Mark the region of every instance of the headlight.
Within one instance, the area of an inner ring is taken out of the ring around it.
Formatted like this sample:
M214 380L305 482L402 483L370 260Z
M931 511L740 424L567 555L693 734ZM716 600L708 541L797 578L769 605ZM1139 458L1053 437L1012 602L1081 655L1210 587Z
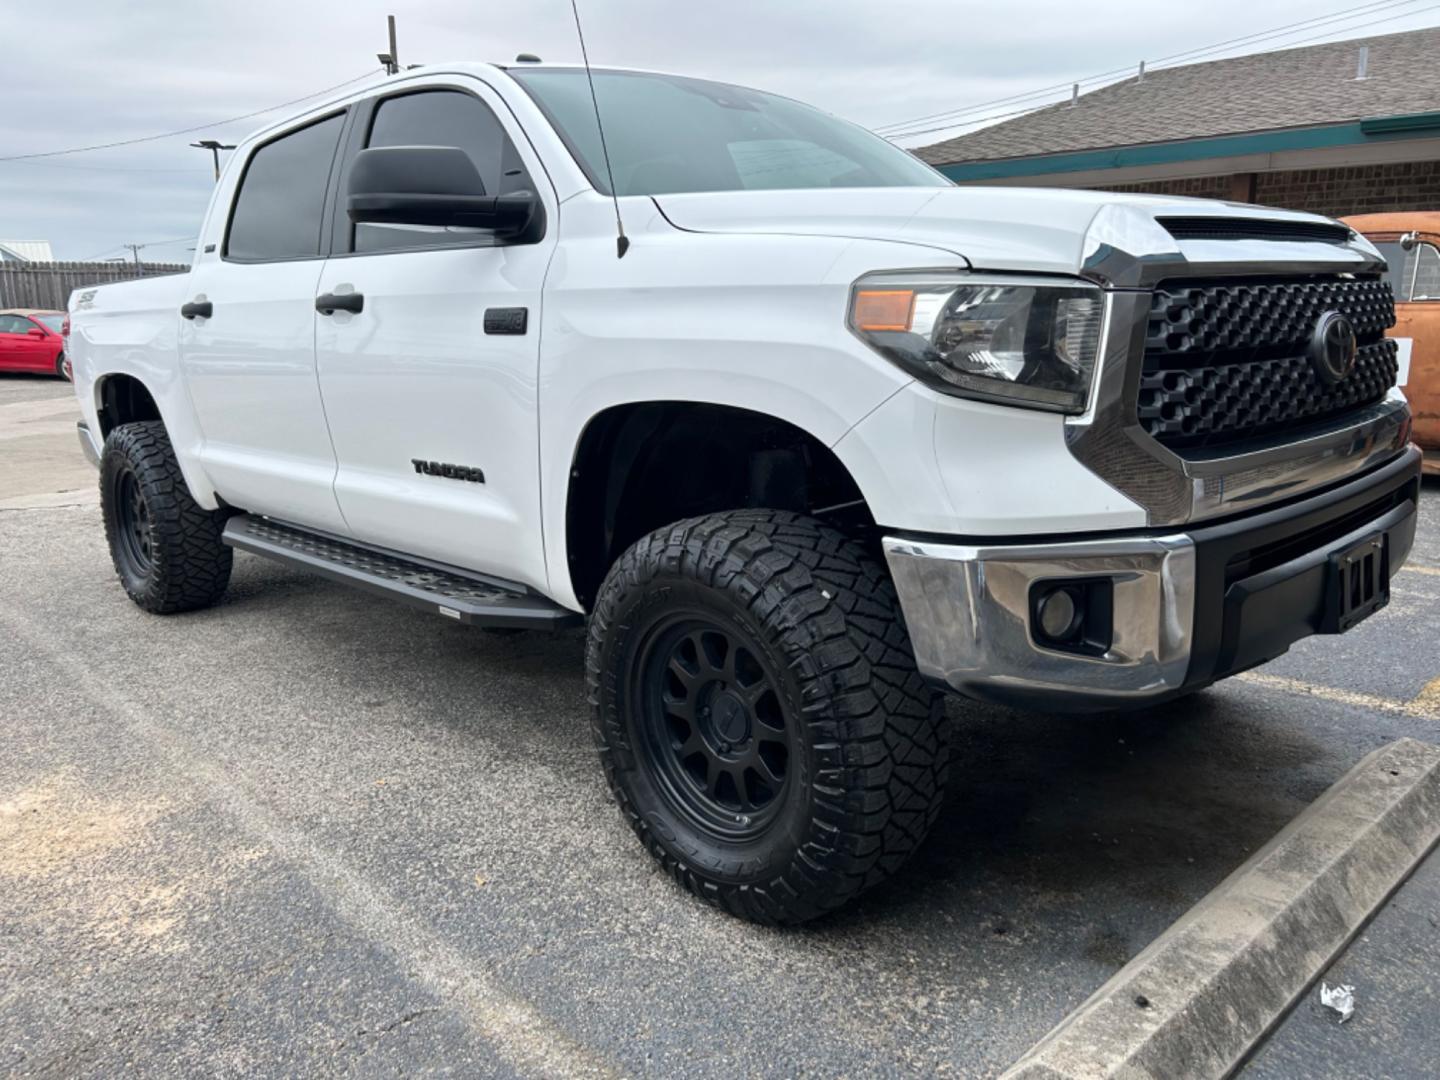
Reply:
M1067 281L1063 284L1022 278L975 279L970 274L874 274L858 281L852 292L849 326L866 343L933 388L956 395L1076 414L1085 409L1097 358L1104 303L1101 289Z

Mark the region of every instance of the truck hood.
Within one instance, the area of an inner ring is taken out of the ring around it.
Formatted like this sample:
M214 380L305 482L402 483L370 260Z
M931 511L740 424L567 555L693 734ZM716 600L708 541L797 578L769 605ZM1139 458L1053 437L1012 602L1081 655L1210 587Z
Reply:
M668 194L653 196L665 216L676 228L696 232L806 235L908 242L952 252L973 269L1075 274L1096 245L1092 231L1104 231L1106 243L1124 237L1134 255L1181 253L1183 247L1155 222L1156 217L1181 216L1323 223L1329 220L1313 215L1220 201L1049 188L972 187L912 188L901 187ZM1098 220L1107 226L1101 230L1091 230Z

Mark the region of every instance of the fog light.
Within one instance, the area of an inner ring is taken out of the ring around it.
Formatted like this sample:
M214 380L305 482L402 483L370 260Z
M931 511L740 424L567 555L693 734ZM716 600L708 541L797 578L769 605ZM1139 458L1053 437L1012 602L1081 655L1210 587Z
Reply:
M1029 629L1035 644L1044 649L1093 657L1103 657L1112 646L1114 614L1114 582L1110 577L1087 576L1068 580L1042 579L1032 583L1029 595Z
M1049 592L1040 599L1037 611L1040 629L1045 637L1056 642L1068 641L1078 636L1082 628L1083 616L1070 589L1061 587Z

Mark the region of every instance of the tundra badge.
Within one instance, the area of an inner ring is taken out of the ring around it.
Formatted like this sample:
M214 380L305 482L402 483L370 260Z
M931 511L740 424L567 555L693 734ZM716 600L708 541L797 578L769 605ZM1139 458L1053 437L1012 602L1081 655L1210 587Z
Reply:
M468 481L478 483L485 483L484 471L476 467L463 466L420 459L411 459L416 473Z

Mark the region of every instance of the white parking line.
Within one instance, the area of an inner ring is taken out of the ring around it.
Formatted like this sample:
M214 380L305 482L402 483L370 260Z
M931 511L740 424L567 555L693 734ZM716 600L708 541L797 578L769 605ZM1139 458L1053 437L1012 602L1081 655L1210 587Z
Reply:
M246 784L246 778L222 768L180 730L167 726L120 688L94 674L64 641L38 619L2 617L0 627L45 655L93 705L165 759L177 773L188 775L218 809L228 814L234 822L307 876L341 918L386 951L431 989L454 1014L474 1028L517 1073L540 1077L608 1078L620 1076L622 1071L601 1052L576 1042L536 1006L485 970L484 961L457 946L337 853L277 814Z
M1432 680L1414 700L1407 701L1309 683L1304 681L1252 671L1239 674L1235 678L1248 684L1297 695L1315 697L1342 704L1366 708L1376 711L1410 716L1440 722L1440 679Z
M1405 573L1414 573L1431 576L1440 576L1440 567L1410 564L1401 567L1400 572Z

